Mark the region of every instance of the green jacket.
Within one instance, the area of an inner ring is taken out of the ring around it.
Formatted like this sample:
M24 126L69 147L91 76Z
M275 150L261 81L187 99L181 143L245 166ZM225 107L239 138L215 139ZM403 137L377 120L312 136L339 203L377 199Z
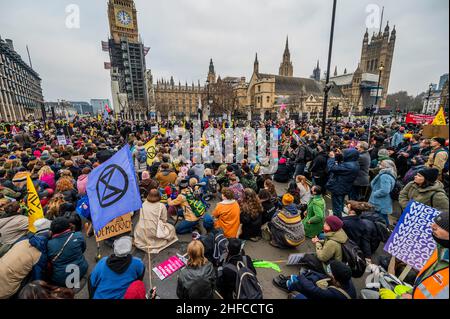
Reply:
M316 195L310 199L307 205L307 214L303 221L305 232L305 237L312 238L316 236L322 231L324 223L324 217L325 213L326 205L325 201L321 195Z
M316 243L316 250L317 258L324 263L327 263L332 260L342 261L343 258L341 245L347 242L348 238L346 234L342 228L336 232L331 232L325 233L326 238L325 241L321 241Z
M442 212L449 212L449 200L445 192L443 184L439 181L436 181L434 185L423 188L419 187L414 181L410 181L401 191L399 195L399 203L402 209L405 209L409 201L412 200L419 202L432 207Z

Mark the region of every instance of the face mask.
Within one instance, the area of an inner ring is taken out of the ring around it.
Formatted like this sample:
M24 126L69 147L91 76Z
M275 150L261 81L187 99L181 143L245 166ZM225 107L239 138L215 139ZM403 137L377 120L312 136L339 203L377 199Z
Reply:
M449 240L446 240L438 238L433 234L432 235L433 239L440 245L444 247L445 248L449 248Z

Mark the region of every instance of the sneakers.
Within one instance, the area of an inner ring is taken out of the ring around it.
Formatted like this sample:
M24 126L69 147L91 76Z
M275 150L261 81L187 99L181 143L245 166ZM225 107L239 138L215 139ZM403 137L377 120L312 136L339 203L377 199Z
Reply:
M279 289L284 291L287 293L289 293L290 292L287 287L287 281L289 278L283 275L280 275L276 277L272 280L273 285Z

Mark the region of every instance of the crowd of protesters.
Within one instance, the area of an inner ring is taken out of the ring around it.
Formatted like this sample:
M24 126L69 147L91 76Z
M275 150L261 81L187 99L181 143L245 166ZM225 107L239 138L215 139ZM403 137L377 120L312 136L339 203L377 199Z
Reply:
M80 279L87 283L90 299L133 299L155 298L156 291L144 286L143 279L147 270L142 259L132 256L133 244L137 249L160 251L176 242L181 235L193 233L194 240L187 247L187 265L178 274L177 297L185 299L214 298L217 294L227 299L239 297L234 283L242 266L258 277L251 258L242 248L242 242L247 240L281 249L294 249L310 241L316 249L306 257L298 274L290 276L280 275L273 280L275 286L289 293L291 299L353 299L359 296L352 281L352 272L343 257L342 247L349 239L360 248L368 263L377 263L371 258L392 229L398 216L411 200L436 208L441 214L432 227L438 253L434 263L412 283L414 287L426 281L436 268L447 269L447 299L448 295L448 173L448 141L440 137L426 138L420 125L406 126L395 123L372 127L371 136L365 123L328 122L324 136L318 123L296 123L292 126L279 121L237 121L230 123L215 121L202 123L203 127L253 126L279 129L279 157L277 171L270 175L261 173L262 163L241 162L232 164L214 163L205 164L172 158L170 148L181 141L156 133L156 156L151 166L147 165L144 145L152 138L151 129L155 121L100 121L89 119L75 119L69 123L62 121L3 124L0 133L0 298L48 299L53 298L74 298L79 290L70 286L69 266L78 267ZM89 174L127 143L132 150L134 165L143 202L131 234L114 240L112 255L101 259L89 273L85 257L86 239L94 235L89 220L76 212L77 203L85 195ZM26 181L29 175L32 180L44 211L44 218L35 222L36 233L29 233ZM207 237L219 233L228 241L228 249L220 263L211 257ZM170 131L176 125L191 129L193 124L183 121L164 121L157 124ZM192 201L201 201L207 212L199 215ZM57 136L67 137L67 145L60 145ZM278 193L274 182L283 184L284 192ZM327 207L326 196L331 196L331 207ZM219 202L213 205L212 197Z

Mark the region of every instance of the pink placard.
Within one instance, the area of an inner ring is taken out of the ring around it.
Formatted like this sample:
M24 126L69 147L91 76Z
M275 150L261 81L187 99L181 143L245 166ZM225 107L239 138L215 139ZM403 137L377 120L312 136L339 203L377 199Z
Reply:
M176 256L172 256L174 257L171 257L167 260L163 262L159 265L153 268L153 271L157 274L161 281L169 277L174 273L180 269L185 266L185 265L181 259Z

